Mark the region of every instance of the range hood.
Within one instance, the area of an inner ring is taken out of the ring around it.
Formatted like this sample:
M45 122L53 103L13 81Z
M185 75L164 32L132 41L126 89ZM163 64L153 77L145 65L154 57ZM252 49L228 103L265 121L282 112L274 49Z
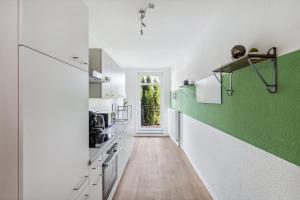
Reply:
M95 70L90 69L89 72L89 82L92 83L100 83L109 82L110 80L111 79L107 76Z

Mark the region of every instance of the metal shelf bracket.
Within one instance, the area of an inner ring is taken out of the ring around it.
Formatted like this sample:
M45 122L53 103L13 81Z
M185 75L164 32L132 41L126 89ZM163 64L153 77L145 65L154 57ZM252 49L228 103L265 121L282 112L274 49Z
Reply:
M268 83L261 73L260 72L257 67L251 60L255 58L249 58L248 61L250 65L251 65L258 77L264 85L268 91L268 92L272 93L276 93L277 91L277 86L278 88L277 81L277 63L276 48L274 47L267 52L267 55L272 55L273 57L272 59L271 57L272 66L272 70L273 70L271 83ZM271 52L272 50L272 54Z
M220 71L219 75L220 73L220 78L218 77L216 73L218 72L213 72L213 76L214 75L216 79L223 88L225 89L226 93L228 96L232 96L234 91L232 88L232 79L233 73L229 73L229 90L222 82L222 74Z

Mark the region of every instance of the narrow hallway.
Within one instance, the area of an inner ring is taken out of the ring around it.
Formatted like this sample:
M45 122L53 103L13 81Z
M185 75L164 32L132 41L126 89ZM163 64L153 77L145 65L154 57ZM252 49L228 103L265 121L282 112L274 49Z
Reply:
M196 173L185 155L181 149L177 147L169 137L139 137L135 139L134 149L114 197L114 200L208 200L212 199L204 185Z

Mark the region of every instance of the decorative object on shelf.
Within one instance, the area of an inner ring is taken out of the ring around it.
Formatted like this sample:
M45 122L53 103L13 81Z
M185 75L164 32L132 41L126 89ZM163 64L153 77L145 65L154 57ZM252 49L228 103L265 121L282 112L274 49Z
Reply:
M256 48L251 48L249 51L249 53L258 53L259 50Z
M227 94L227 95L231 96L233 95L232 82L232 75L234 71L241 69L250 65L251 65L260 81L261 81L266 88L268 92L272 93L276 93L278 85L277 84L277 54L276 47L272 47L272 48L268 50L266 54L249 53L246 55L241 57L234 61L224 65L212 71L217 80L225 90ZM260 63L267 60L271 60L272 64L272 71L273 69L272 79L271 83L267 82L267 81L260 72L257 68L256 64ZM228 88L223 84L222 83L221 78L219 78L216 74L216 73L220 73L220 77L222 77L222 73L229 73L230 75L229 79L230 83L229 88Z
M144 28L146 28L146 24L143 22L145 21L143 21L146 16L146 13L148 9L154 9L155 7L156 6L152 3L148 3L145 7L145 8L140 10L139 13L141 26L140 30L140 34L143 35L144 33Z
M237 59L245 55L246 53L246 48L242 45L235 45L231 50L232 57L233 59Z
M189 85L189 80L187 79L183 81L183 85Z

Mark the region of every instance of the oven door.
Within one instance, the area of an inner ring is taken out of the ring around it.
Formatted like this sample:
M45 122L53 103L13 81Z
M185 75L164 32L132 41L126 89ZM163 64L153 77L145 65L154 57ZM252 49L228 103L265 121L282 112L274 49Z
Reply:
M103 164L103 200L107 200L114 185L117 180L118 176L118 149L113 149L113 147L108 157Z

